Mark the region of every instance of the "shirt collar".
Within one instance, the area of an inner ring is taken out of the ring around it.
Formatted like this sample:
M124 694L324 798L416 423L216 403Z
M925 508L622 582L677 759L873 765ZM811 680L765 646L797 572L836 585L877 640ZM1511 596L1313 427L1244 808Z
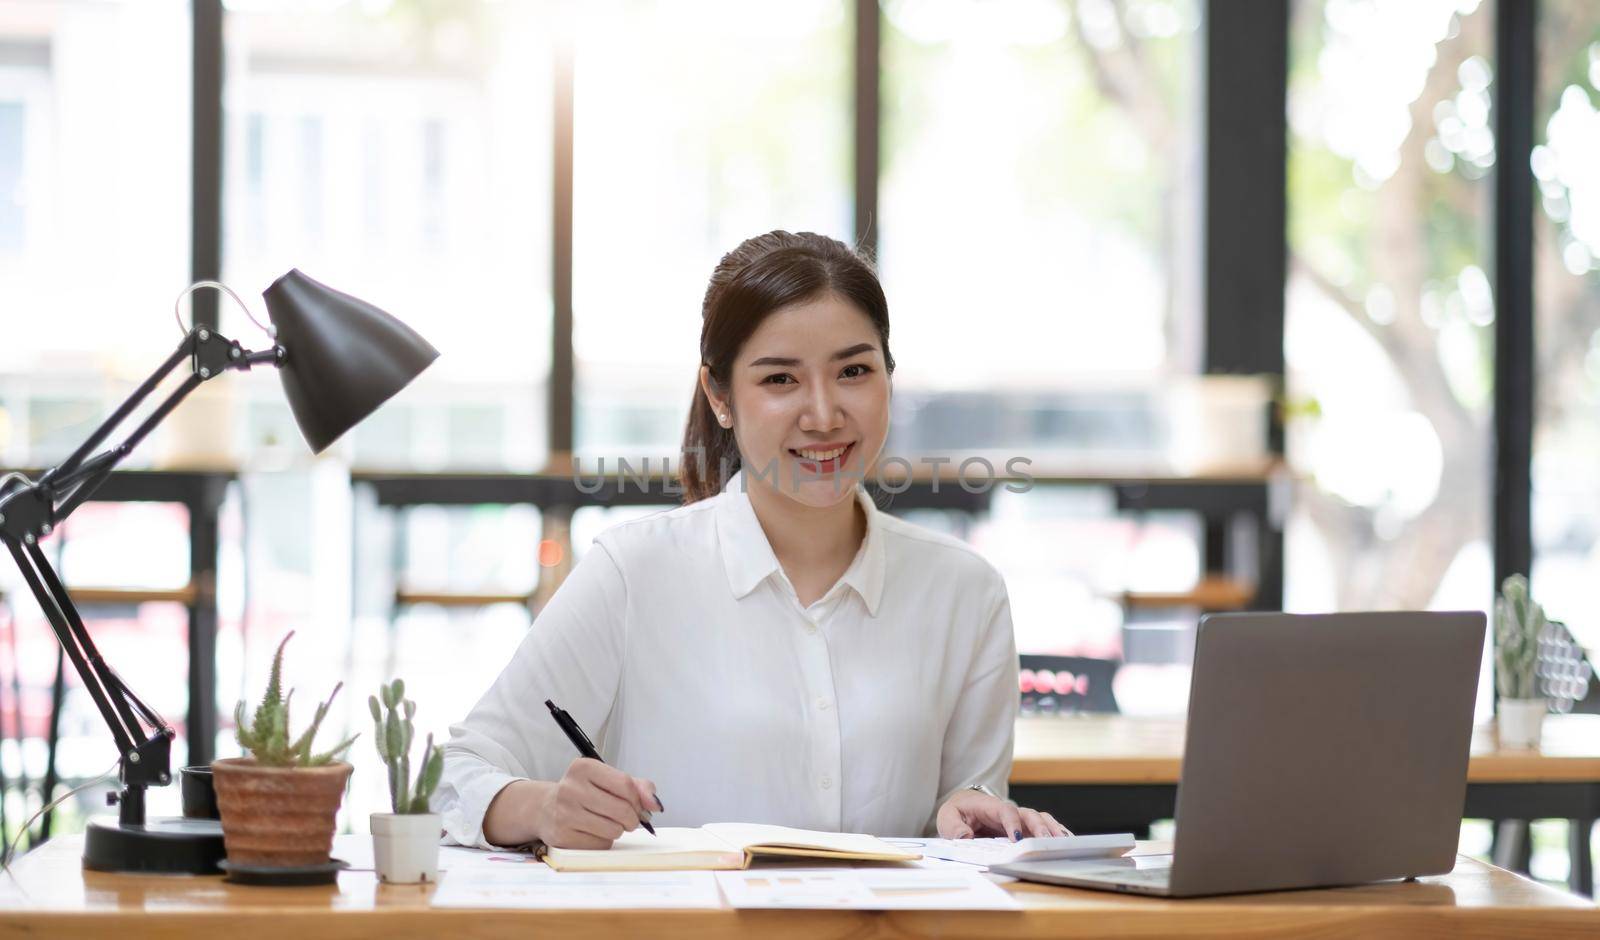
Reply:
M736 599L745 597L781 567L761 526L745 489L742 471L731 476L718 499L717 528L719 544L730 589ZM860 596L870 615L875 616L881 599L884 580L884 537L878 509L864 488L857 486L854 496L863 508L867 529L862 547L840 580Z

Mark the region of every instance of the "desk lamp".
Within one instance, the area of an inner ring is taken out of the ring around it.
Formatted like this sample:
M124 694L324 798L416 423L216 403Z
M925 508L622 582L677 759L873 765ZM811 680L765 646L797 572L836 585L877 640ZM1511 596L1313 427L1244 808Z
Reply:
M213 873L224 854L220 825L213 820L145 819L145 788L170 784L170 745L175 732L154 710L141 701L99 654L70 596L38 544L104 483L115 467L196 387L228 370L247 370L257 365L277 367L296 422L313 452L318 454L418 376L439 354L423 338L384 311L291 270L263 292L273 327L267 329L273 348L254 352L204 326L189 329L175 352L63 462L33 480L13 473L0 480L0 535L110 730L119 751L120 790L107 798L119 806L118 820L91 820L86 831L84 865L94 870ZM158 384L187 360L190 373L119 445L93 454ZM205 281L191 287L215 287L234 295L221 284Z

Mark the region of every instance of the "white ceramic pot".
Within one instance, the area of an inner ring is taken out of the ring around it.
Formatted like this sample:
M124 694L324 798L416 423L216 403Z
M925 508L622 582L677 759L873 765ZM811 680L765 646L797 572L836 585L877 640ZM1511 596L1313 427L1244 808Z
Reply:
M374 813L370 817L375 867L382 882L400 884L412 884L438 881L438 847L442 827L440 814L408 814Z
M1546 699L1502 699L1498 703L1497 727L1500 747L1511 749L1536 749L1540 742L1542 723L1548 708Z

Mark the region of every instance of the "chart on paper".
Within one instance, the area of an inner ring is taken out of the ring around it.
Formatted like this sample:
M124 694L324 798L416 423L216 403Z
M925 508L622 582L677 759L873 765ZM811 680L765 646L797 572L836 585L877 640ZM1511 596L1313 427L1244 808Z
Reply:
M708 872L647 872L559 873L542 866L516 865L500 871L481 867L446 871L430 903L436 907L541 909L616 908L723 908L714 877Z
M763 908L883 910L1016 910L1021 906L1013 897L977 871L910 869L841 868L819 869L775 868L716 872L717 882L731 906L742 909Z

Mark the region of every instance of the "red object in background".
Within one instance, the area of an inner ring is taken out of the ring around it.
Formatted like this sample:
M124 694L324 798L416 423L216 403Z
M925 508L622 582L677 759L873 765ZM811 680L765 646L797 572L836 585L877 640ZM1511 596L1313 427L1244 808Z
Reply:
M1019 673L1019 687L1022 694L1036 693L1042 695L1062 695L1075 694L1087 697L1089 689L1089 678L1087 674L1077 675L1067 671L1037 670L1021 669Z
M1088 688L1088 679L1087 675L1074 676L1071 672L1060 671L1056 673L1054 687L1057 694L1066 695L1075 692L1080 695L1086 695Z

